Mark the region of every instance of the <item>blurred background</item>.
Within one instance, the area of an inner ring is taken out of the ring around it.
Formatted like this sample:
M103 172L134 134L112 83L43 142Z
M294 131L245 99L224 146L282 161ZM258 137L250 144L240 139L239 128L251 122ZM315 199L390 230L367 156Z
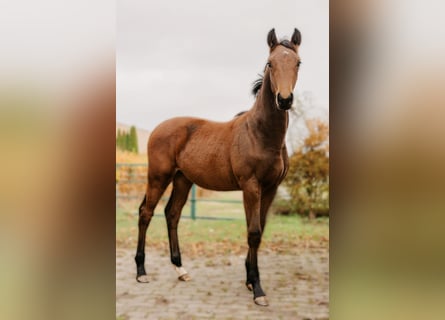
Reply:
M7 319L89 318L98 319L115 317L116 119L122 119L123 124L151 130L135 120L121 117L115 102L129 93L116 91L116 81L121 81L115 70L116 37L119 33L119 4L102 1L57 1L45 0L38 3L19 1L4 3L1 10L0 109L2 155L0 165L1 182L0 245L0 317ZM420 318L441 319L444 313L443 253L445 240L443 234L444 128L443 53L445 48L442 21L443 3L435 1L343 1L329 4L329 99L318 96L309 84L304 90L313 92L315 104L321 106L329 100L330 268L329 317L333 319L416 319ZM255 57L239 86L241 93L234 108L220 117L226 119L251 105L248 85L262 69L266 53ZM303 32L302 73L312 58L303 52L303 47L310 44L312 30L296 21L286 25L276 24L278 36L289 35L295 25ZM261 44L268 25L248 32L256 35L243 39ZM162 38L173 52L177 49L164 33ZM211 118L217 117L204 110L198 110L199 115ZM140 114L138 118L145 120L152 117ZM150 42L150 37L141 37L141 41ZM278 7L270 2L263 5Z
M289 273L280 280L295 289L287 310L283 306L273 313L275 317L327 317L329 306L328 266L329 230L329 3L325 1L281 1L278 5L270 1L236 1L214 2L196 0L187 2L143 1L118 1L116 63L116 202L117 292L117 314L119 319L136 317L135 311L128 307L128 274L123 271L134 268L121 258L133 253L137 241L138 208L146 190L147 172L147 141L151 131L165 119L180 116L193 116L222 122L231 120L235 115L252 107L255 99L251 92L254 81L262 75L269 53L266 39L269 31L275 28L278 39L289 39L295 28L300 29L303 41L298 53L303 61L295 91L295 102L290 115L290 125L286 141L291 159L291 167L287 179L280 189L270 213L261 249L270 254L262 256L263 262L274 261L277 255L290 255L294 268L289 268ZM234 259L245 255L248 249L244 210L241 191L221 193L197 188L192 190L182 213L180 226L178 230L183 256L194 260L194 264L209 268L208 259ZM163 211L172 190L168 188L155 211L155 216L149 227L147 251L158 257L168 252L168 239ZM210 318L219 315L217 306L223 302L216 296L195 297ZM150 304L148 296L143 303L131 302L148 316L165 316L165 305L157 305L148 310L143 308L143 304ZM177 317L198 317L191 304L183 307ZM163 297L170 309L174 309L175 294L169 291ZM246 314L254 319L261 316L252 310ZM298 277L304 278L299 285L293 285ZM228 281L237 283L235 274ZM295 267L301 263L305 268Z
M37 3L26 1L2 2L0 13L1 52L0 57L0 141L1 145L0 178L0 319L109 319L115 317L114 303L115 273L114 259L115 223L114 187L115 183L115 24L116 8L112 1L62 1L44 0Z
M443 317L444 284L443 279L444 248L445 242L443 230L445 206L444 199L444 125L443 56L445 45L443 21L440 16L444 9L443 3L434 1L340 1L331 4L330 47L330 114L331 118L330 155L331 173L330 178L331 204L330 236L331 317L335 319L413 319L424 317L439 319Z

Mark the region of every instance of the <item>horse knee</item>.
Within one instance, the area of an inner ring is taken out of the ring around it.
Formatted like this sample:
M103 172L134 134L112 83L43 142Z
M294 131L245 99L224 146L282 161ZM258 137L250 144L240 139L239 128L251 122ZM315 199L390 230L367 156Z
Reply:
M173 220L171 219L175 216L174 215L171 210L171 205L172 204L168 203L164 210L164 213L165 217L167 220L168 221Z
M139 213L139 225L148 225L153 215L153 210L147 210L146 206L142 208L140 208Z
M249 231L248 236L248 241L249 247L253 247L255 248L259 247L259 246L261 242L261 237L262 235L261 231L257 230L255 231Z

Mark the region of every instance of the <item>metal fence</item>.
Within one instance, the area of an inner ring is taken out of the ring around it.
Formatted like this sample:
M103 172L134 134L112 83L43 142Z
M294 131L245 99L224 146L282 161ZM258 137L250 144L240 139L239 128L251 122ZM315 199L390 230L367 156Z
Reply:
M240 196L233 196L233 193L223 197L219 196L201 197L198 196L198 188L193 184L186 206L183 209L183 213L182 217L188 217L193 220L198 219L225 220L244 219L244 215L240 214L243 210L242 201ZM147 163L116 163L116 208L120 208L125 204L136 211L145 194L147 179ZM199 212L205 208L200 208L200 204L203 205L207 203L220 204L225 204L229 205L233 213L228 213L228 208L222 208L221 211L211 215ZM160 200L164 202L169 198L164 196ZM166 191L166 195L170 194ZM187 209L189 213L187 216Z

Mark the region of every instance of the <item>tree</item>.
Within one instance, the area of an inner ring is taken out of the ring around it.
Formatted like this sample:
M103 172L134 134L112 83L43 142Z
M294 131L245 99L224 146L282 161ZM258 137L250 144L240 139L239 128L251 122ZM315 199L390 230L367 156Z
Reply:
M124 139L124 150L130 151L130 136L128 132L125 132Z
M118 129L117 133L116 142L116 148L117 148L124 151L128 151L136 153L138 152L138 149L137 134L135 126L131 126L130 131L131 132L128 132Z
M314 217L321 214L326 215L329 211L329 129L328 125L318 120L306 120L306 126L309 133L303 144L290 157L288 174L285 180L285 184L291 196L290 204L291 210L300 214Z
M122 142L123 134L121 130L119 128L117 132L116 143L116 147L119 149L123 150L123 146Z
M129 148L128 150L135 153L138 153L138 147L137 134L135 126L131 126L130 130L129 139L130 143L128 147Z

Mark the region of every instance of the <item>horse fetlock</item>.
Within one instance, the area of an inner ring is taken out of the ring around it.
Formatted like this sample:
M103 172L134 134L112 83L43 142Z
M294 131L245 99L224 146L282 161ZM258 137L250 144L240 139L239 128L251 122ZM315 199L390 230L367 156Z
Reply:
M176 254L172 254L171 256L171 260L172 264L179 268L182 266L181 256Z
M260 297L262 296L266 296L266 295L263 290L260 284L259 278L257 281L253 283L253 290L254 298Z
M250 273L247 278L246 282L246 286L249 283L252 288L252 290L259 287L260 289L260 281L259 276L256 272L255 274L251 273Z
M143 265L145 261L145 253L143 252L137 252L135 257L135 261L137 265L138 266Z
M144 256L142 253L142 257L140 256L136 256L135 258L137 266L137 274L136 279L138 282L147 283L149 282L147 277L145 268L144 263Z

